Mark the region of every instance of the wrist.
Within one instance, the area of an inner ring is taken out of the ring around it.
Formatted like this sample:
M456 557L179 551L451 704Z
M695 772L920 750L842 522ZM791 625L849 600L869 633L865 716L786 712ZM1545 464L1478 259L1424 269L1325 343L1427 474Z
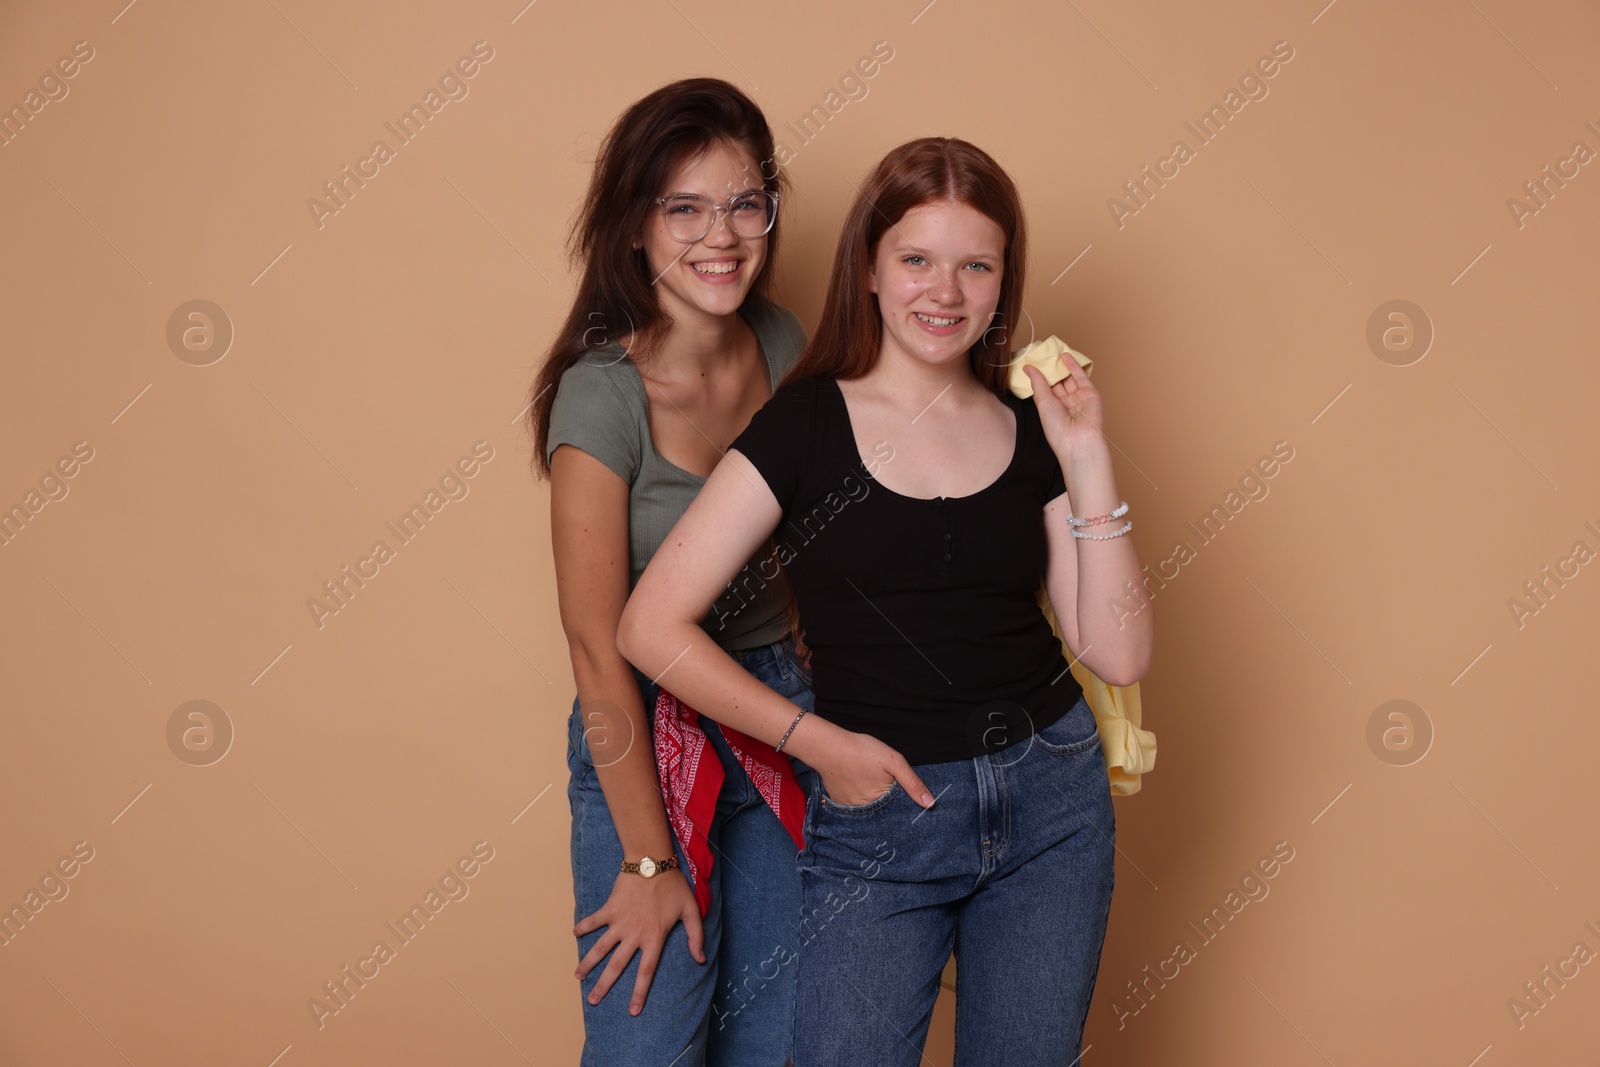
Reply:
M826 763L835 735L842 732L841 728L822 719L813 712L803 715L798 721L784 746L784 752L800 760L808 766L820 772L820 764Z
M646 882L653 882L660 876L678 868L677 860L675 854L664 857L643 857L635 862L624 858L619 871L619 877L635 876Z
M1079 432L1056 449L1058 459L1065 475L1075 471L1096 471L1110 466L1111 449L1103 435L1097 431L1092 433Z
M625 861L638 862L642 856L647 855L659 861L676 854L673 838L669 835L663 837L627 838L622 840L622 857Z

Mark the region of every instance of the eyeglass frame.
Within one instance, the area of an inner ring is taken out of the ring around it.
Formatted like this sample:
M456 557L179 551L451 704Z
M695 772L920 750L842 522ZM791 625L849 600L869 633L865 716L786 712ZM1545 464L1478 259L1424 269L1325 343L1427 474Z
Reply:
M765 230L760 234L748 237L729 226L730 231L742 239L751 240L767 236L775 225L782 194L764 190L749 190L730 196L726 205L717 203L699 194L681 193L666 197L653 198L653 203L658 206L665 206L669 200L680 198L692 198L710 205L712 218L705 231L694 239L684 239L672 234L668 223L668 234L682 243L695 243L705 239L717 225L723 215L731 215L733 203L742 197L758 194L768 197L773 204L771 217Z

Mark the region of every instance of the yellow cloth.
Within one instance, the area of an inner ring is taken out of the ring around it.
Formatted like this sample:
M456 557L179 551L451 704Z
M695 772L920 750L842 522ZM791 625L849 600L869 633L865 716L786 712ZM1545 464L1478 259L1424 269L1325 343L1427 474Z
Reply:
M1130 795L1140 790L1140 776L1154 767L1156 756L1156 736L1141 727L1142 713L1138 683L1125 687L1107 685L1079 661L1070 666L1096 719L1113 795ZM1092 373L1093 361L1053 336L1017 350L1010 365L1008 384L1015 395L1026 398L1033 396L1032 384L1023 369L1024 364L1036 366L1052 386L1069 374L1063 358L1069 352L1088 375ZM1035 597L1058 639L1063 636L1042 580Z
M1031 381L1024 371L1024 365L1032 365L1041 371L1051 386L1067 376L1068 370L1064 362L1059 357L1070 352L1088 376L1092 376L1093 362L1090 358L1070 348L1056 336L1052 335L1044 340L1031 343L1016 351L1009 368L1008 384L1013 394L1021 398L1030 398L1034 395Z

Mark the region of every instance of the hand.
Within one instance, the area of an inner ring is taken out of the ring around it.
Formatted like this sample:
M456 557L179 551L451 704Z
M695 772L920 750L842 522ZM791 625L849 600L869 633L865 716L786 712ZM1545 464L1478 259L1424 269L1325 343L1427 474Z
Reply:
M897 780L909 796L926 808L934 804L934 797L904 757L896 750L870 735L840 730L842 736L822 764L811 763L822 778L822 787L828 799L841 805L854 806L868 803L882 796Z
M620 873L606 904L575 925L574 936L580 937L605 926L605 932L581 961L575 975L580 982L611 952L611 959L587 999L591 1005L600 1003L637 952L642 953L629 1007L630 1016L641 1013L666 939L680 920L686 927L690 952L699 963L705 963L703 927L698 905L687 876L675 868L648 879L636 874Z
M1070 455L1076 442L1093 439L1097 445L1103 437L1104 419L1100 395L1076 360L1065 354L1062 358L1069 374L1053 386L1048 384L1042 372L1032 365L1025 365L1024 370L1033 385L1033 395L1045 435L1059 455Z

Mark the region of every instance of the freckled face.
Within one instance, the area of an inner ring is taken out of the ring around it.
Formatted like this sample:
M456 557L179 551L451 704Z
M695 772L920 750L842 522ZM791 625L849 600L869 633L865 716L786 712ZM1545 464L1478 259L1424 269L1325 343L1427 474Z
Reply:
M1006 238L999 224L967 204L943 199L913 207L881 236L871 273L871 290L877 294L883 327L883 345L921 362L942 363L963 357L990 327L1001 293Z

